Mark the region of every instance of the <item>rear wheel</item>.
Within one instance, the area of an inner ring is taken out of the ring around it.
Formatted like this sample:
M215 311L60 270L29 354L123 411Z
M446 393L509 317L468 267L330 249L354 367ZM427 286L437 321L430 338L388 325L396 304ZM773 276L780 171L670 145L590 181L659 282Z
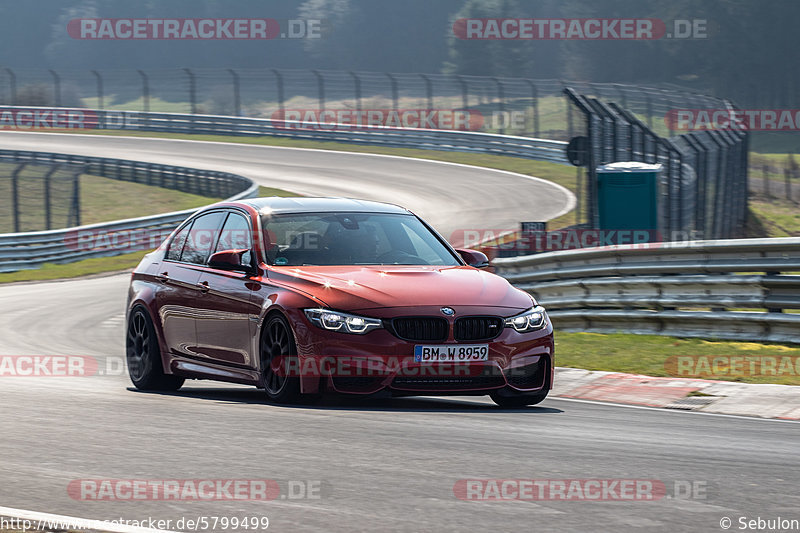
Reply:
M126 342L126 356L129 375L136 388L141 390L162 391L174 391L180 389L185 379L164 372L160 350L154 327L148 313L142 307L136 307L130 313L127 327Z
M261 366L261 385L270 399L278 403L307 403L318 398L318 395L305 395L300 392L300 378L294 375L292 369L296 369L297 349L291 329L283 315L275 314L267 319L261 334L260 350Z
M519 408L527 406L535 405L542 402L547 396L549 391L547 390L542 392L529 394L521 393L515 393L508 391L497 391L490 394L491 399L499 406L505 408Z

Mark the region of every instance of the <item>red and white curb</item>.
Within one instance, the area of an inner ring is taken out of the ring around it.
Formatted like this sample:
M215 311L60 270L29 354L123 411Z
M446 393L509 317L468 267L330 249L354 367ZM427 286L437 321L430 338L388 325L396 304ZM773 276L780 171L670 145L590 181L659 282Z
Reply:
M723 414L751 416L792 420L800 420L800 386L743 383L697 379L659 377L558 367L552 396L606 402Z

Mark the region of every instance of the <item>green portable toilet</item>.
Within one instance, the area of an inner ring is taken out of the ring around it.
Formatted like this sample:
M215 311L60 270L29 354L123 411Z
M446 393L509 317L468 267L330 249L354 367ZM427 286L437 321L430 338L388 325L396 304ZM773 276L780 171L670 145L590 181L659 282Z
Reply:
M659 227L659 175L663 165L638 162L617 162L597 167L597 190L599 230L642 230L657 231Z

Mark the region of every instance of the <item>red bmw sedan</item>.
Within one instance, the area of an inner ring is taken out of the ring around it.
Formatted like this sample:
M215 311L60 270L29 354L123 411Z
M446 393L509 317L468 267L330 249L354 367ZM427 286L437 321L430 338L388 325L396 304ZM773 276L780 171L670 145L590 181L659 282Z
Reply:
M215 204L193 214L156 250L146 256L133 272L128 296L126 350L129 374L135 387L146 390L178 390L186 379L207 379L254 385L263 389L271 400L282 403L299 403L313 400L326 392L376 396L437 395L489 395L501 407L518 407L540 403L553 385L553 327L544 309L528 294L510 285L505 279L480 269L489 265L482 252L453 249L437 232L408 210L391 204L336 198L261 198Z

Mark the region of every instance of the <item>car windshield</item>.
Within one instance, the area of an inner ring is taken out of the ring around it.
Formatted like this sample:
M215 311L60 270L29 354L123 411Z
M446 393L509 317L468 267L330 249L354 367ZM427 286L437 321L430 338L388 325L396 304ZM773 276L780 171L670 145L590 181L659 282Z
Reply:
M272 264L278 266L324 265L435 265L454 266L460 264L451 251L415 216L407 214L361 213L304 213L300 214L264 215L262 219L266 233L268 261Z

